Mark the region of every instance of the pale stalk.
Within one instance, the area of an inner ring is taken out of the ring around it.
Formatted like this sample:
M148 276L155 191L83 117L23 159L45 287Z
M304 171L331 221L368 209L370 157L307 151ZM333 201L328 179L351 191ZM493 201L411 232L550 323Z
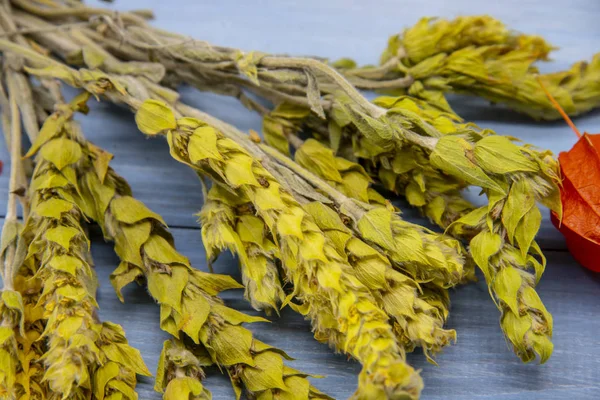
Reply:
M2 231L2 247L0 251L1 273L3 284L0 301L0 357L2 361L0 365L0 398L11 400L16 399L17 387L17 377L20 366L22 351L18 346L17 337L24 334L24 315L25 311L21 294L14 289L15 276L23 261L24 246L20 236L22 225L18 220L17 213L21 165L21 121L17 103L14 96L16 88L14 81L9 80L9 92L8 101L10 105L10 142L11 168L9 181L7 210ZM6 123L3 128L7 128Z

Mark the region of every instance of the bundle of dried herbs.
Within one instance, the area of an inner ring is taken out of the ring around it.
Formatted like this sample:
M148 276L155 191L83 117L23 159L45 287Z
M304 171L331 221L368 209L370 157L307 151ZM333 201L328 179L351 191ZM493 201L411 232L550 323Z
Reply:
M546 362L552 351L552 319L535 290L546 263L535 237L542 218L536 203L545 204L560 216L558 165L551 154L465 122L452 112L443 95L449 91L479 95L539 118L554 118L556 113L537 84L534 62L546 59L551 47L540 37L515 34L491 17L461 17L451 21L426 19L390 40L379 67L358 67L349 59L330 64L314 59L272 55L214 46L151 27L144 12L116 13L76 2L11 0L1 4L0 25L9 39L0 38L6 88L0 91L3 127L11 152L11 196L2 238L3 290L0 305L0 396L18 394L19 398L135 398L135 374L149 374L136 350L129 346L119 325L99 321L94 312L96 282L83 221L96 221L122 261L110 277L117 292L133 281L144 282L161 308L160 327L174 336L163 344L155 388L168 399L212 397L203 384L204 368L214 365L229 373L237 398L329 398L309 383L307 374L284 365L285 352L258 341L242 324L263 321L226 307L217 296L221 290L245 287L245 296L254 308L273 314L288 305L311 321L316 339L357 359L363 366L354 398L418 398L423 384L418 372L406 363L405 353L421 346L428 360L456 338L456 332L443 328L449 313L448 289L473 279L475 263L482 271L501 316L501 327L521 360ZM166 136L172 157L191 168L209 185L199 216L209 261L226 248L238 256L243 286L226 276L197 271L176 249L164 220L133 197L127 182L108 166L112 155L87 141L72 118L75 111L85 111L89 95L130 107L143 134ZM244 105L262 114L265 145L254 131L248 136L216 118L181 103L174 88L179 82L239 98ZM576 115L595 107L600 99L597 56L591 64L539 77L568 112ZM394 205L372 187L376 184L401 195L447 233L441 234L403 220ZM28 163L20 160L20 120L33 144L28 154L38 153L26 198ZM462 189L479 186L488 203L477 208L463 197ZM55 79L85 91L65 105ZM382 90L394 95L369 102L357 89ZM22 200L25 228L21 227L16 214L17 197ZM247 93L272 102L268 108ZM24 71L42 83L33 85Z
M115 242L115 249L122 262L110 277L118 295L124 286L141 278L146 280L150 294L161 306L161 328L181 341L166 341L158 373L157 390L165 390L165 399L179 399L183 390L196 396L209 396L200 382L203 375L200 367L215 364L228 372L238 398L244 389L249 395L259 397L275 392L285 393L288 398L328 398L309 383L306 374L286 366L282 360L288 357L284 352L259 341L241 324L267 321L262 318L249 316L225 306L217 296L223 290L241 288L239 284L227 276L205 273L193 268L187 258L176 251L171 237L162 218L132 196L128 184L109 167L110 154L92 145L88 145L86 169L80 178L86 208L102 228L106 238ZM177 354L177 349L183 349L183 354Z
M87 80L92 78L93 79L91 75L82 70L82 71L69 70L68 68L61 65L55 62L52 62L47 59L43 60L45 58L27 52L27 56L31 57L33 61L34 60L38 60L40 62L44 62L49 63L52 65L51 69L56 69L53 71L47 70L30 70L31 72L49 76L51 75L58 76L67 76L63 74L66 73L72 77L66 80L76 85L83 86L87 89L91 91L99 94L100 93L109 94L109 97L113 96L113 99L119 100L128 104L135 108L140 108L139 100L138 100L131 96L131 94L125 92L123 87L118 83L118 77L105 75L101 76L97 74L94 75L97 81ZM373 223L382 224L385 226L386 221L385 217L386 213L384 211L384 218L381 222L377 221L378 216L382 214L376 212L365 216L367 210L362 210L358 207L351 207L352 202L345 198L338 198L337 201L345 204L353 210L351 215L355 217L357 221L360 219L358 223L359 227L360 225L366 226L367 227L362 229L366 232L366 235L370 234L369 231L368 226ZM414 324L412 329L418 331L418 326L423 327L421 334L427 336L432 334L427 331L427 326L433 324L439 328L443 322L443 319L447 313L443 312L438 312L438 308L436 306L443 304L443 301L440 301L438 296L437 300L434 301L435 305L431 306L423 304L419 305L420 309L425 309L423 315L430 313L436 314L435 317L428 317L432 321L423 323L417 322L416 326ZM419 332L411 332L410 334L418 337L414 341L418 344L422 344L426 347L434 346L431 348L435 351L442 345L448 343L453 337L453 333L448 331L449 337L442 328L437 330L440 334L446 335L446 338L440 339L436 339L418 338ZM382 390L381 388L377 388L373 389L370 389L371 381L380 379L376 373L374 377L368 376L364 378L366 382L360 390L369 392L371 390ZM230 147L233 149L239 148L238 152L239 151L243 151L237 158L248 158L248 155L244 156L244 152L238 144L234 146L235 142L227 138L223 138L228 147ZM394 346L390 349L382 349L388 351L392 351L392 359L397 361L403 363L401 354L402 354L404 350L403 348L401 352L394 356L393 352L397 352L400 350L393 350ZM384 387L383 390L400 391L404 391L406 389L401 386L397 384L393 384L399 387L391 386L393 387ZM302 276L311 276L307 272L301 270L300 273L301 273L300 277L290 278L288 277L292 282L304 279ZM276 183L269 183L265 186L272 189L269 189L269 193L278 193L271 190L278 188ZM159 128L153 127L143 127L141 129L147 133L152 132L160 128L159 124ZM301 211L297 206L293 206L289 212L285 211L286 214L293 214ZM456 248L452 247L447 247L447 252L450 258L452 253L457 254ZM149 103L150 111L154 107L160 109L164 108L164 107L154 103ZM198 124L201 122L196 122L192 119L188 118L189 119L182 119L185 123L194 124ZM358 282L354 282L350 279L349 285L358 285L356 291L360 290L361 284ZM235 177L235 179L242 179L244 175L243 174L244 168L240 172L238 169L234 169L233 172L238 171L238 175L242 173L242 178ZM187 154L186 157L194 156L194 153L188 150L182 154ZM420 385L416 384L415 389L408 389L414 393L418 393L418 389ZM412 287L409 287L409 296L411 291L416 293L416 286L413 285ZM239 133L232 133L230 129L226 127L225 129L231 134L235 137L236 135L239 136ZM156 86L149 83L148 88L156 91ZM204 154L203 149L197 146L193 148L199 150L197 151L201 151L200 155ZM237 187L237 185L233 181L228 183L229 186ZM372 349L369 345L365 348L371 351L375 350L380 352L382 350ZM366 357L356 351L355 356L358 357ZM454 263L460 267L460 261L457 259ZM182 105L178 106L189 111L189 108ZM340 310L334 310L339 306L334 306L333 312L340 312ZM130 76L128 80L130 84L134 81ZM204 141L200 140L195 140L196 143L204 143ZM374 311L379 309L377 307L372 310L375 312L379 313L382 311ZM261 206L255 202L252 204L256 207ZM331 340L331 335L324 335L324 338L327 337ZM274 216L270 216L267 220L271 220L275 218ZM195 164L190 161L185 162L191 165ZM271 210L269 205L266 204L267 210ZM388 211L390 219L392 215L391 211ZM351 274L349 271L347 273L349 280ZM369 296L366 298L370 298L371 294L366 294L365 292L365 296ZM147 111L146 114L152 116L152 113ZM100 83L105 81L105 85L101 86ZM209 173L208 176L214 176L214 173ZM293 199L288 200L293 202L289 205L294 204L294 200ZM134 86L139 90L140 85ZM158 92L165 93L164 89ZM448 246L441 243L440 243L440 246ZM313 295L319 293L318 289ZM298 220L297 215L293 220ZM196 115L201 114L196 111L195 113ZM457 280L460 280L460 276L457 276ZM385 363L385 357L381 362ZM271 225L274 223L272 222L266 225ZM383 383L379 382L376 384L380 385ZM245 142L250 143L246 138ZM386 223L390 224L391 219ZM391 230L391 226L388 224L389 229ZM414 385L408 382L405 384ZM293 209L296 209L297 211L292 212ZM332 257L334 253L331 253L330 257ZM182 155L177 156L181 159ZM312 229L317 229L319 228L313 227ZM347 274L342 274L341 276L345 276ZM370 336L365 334L366 338ZM344 347L339 345L340 349ZM370 300L365 300L367 301L367 305ZM343 311L341 312L345 313L348 311ZM393 339L390 343L394 343ZM221 172L220 175L221 175L225 172ZM266 176L262 178L267 179ZM376 254L378 252L372 251ZM355 335L360 333L358 331ZM13 49L17 49L14 46ZM362 220L365 223L361 223ZM334 261L331 258L330 261ZM342 263L342 260L338 261ZM297 287L296 290L300 290ZM342 290L342 293L346 291ZM414 297L414 293L411 295ZM436 322L441 320L442 322ZM199 129L198 127L194 129ZM341 290L339 288L336 290ZM167 127L162 129L169 128ZM411 346L414 347L414 344ZM244 182L243 180L240 182ZM249 182L251 183L255 181ZM326 183L327 187L329 187ZM396 313L399 311L395 311ZM319 318L323 318L322 316ZM360 320L356 322L360 322ZM411 330L407 328L407 330ZM345 339L346 341L349 339Z
M49 380L52 392L68 397L84 396L92 391L98 398L118 391L128 398L136 398L135 392L122 385L135 385L135 375L128 372L148 373L138 356L127 349L122 330L114 324L95 324L93 315L95 278L88 262L86 237L78 221L85 215L96 220L107 229L107 237L114 237L118 253L124 261L112 276L117 290L144 272L151 292L161 304L163 328L179 337L185 333L196 345L196 352L210 355L213 363L227 368L239 395L244 387L252 396L264 396L272 390L296 398L328 398L310 385L304 373L285 366L282 361L286 354L253 338L250 332L238 325L244 322L261 321L225 307L215 296L218 291L239 286L230 278L193 271L185 258L174 251L161 218L131 197L127 184L108 167L110 155L85 140L71 118L74 110L85 110L87 95L77 97L69 106L56 103L58 111L48 118L30 153L37 151L51 159L40 158L32 179L34 183L33 212L28 222L28 231L35 232L27 259L49 260L50 264L36 273L45 280L42 300L54 314L48 315L47 332L50 336L45 380ZM166 351L157 390L165 390L166 398L179 399L183 393L206 394L199 381L198 370L191 370L184 380L179 369L172 369L172 362L177 362L177 355ZM61 315L89 315L77 325L74 332L60 328L70 320L53 320ZM52 236L44 228L66 231L69 240L52 241ZM180 300L174 304L170 299L171 290L183 283ZM126 354L126 361L134 365L119 365L119 354ZM104 86L97 81L92 90L98 94ZM79 370L69 370L76 357ZM56 305L78 308L73 313ZM125 211L132 211L139 219L127 217ZM59 243L64 251L55 250L54 242ZM64 272L80 280L65 279ZM140 242L140 231L149 234ZM62 260L56 267L52 263L55 258ZM65 341L65 335L72 337L79 340ZM58 287L51 286L54 281L61 282ZM67 290L65 284L77 285ZM236 343L235 350L230 343ZM244 352L244 342L248 347Z
M541 215L534 202L539 201L558 211L557 166L548 153L517 145L508 139L462 123L455 115L441 112L431 105L403 97L381 98L372 103L366 100L354 86L329 66L317 60L249 53L245 55L238 50L214 47L202 43L194 47L185 46L182 38L151 28L143 21L126 22L116 26L105 16L102 20L104 30L137 49L133 55L148 60L148 52L182 80L204 89L224 90L233 86L246 89L278 103L284 101L311 111L292 112L292 119L285 122L288 127L299 120L298 116L304 114L313 122L312 131L319 136L326 136L330 145L340 153L362 161L372 175L390 189L405 191L410 202L423 207L438 222L445 227L458 220L448 231L471 240L470 252L474 260L483 271L503 317L501 325L517 354L525 361L538 357L544 362L551 352L552 321L533 289L545 265L545 260L533 238L539 228ZM88 55L87 59L106 60L92 43L93 33L71 30L69 35L82 46L76 54ZM475 209L461 198L460 190L471 185L482 187L490 205ZM528 206L513 214L512 210L524 197ZM516 161L504 165L504 152L516 156ZM279 110L278 119L285 120L285 111ZM522 43L538 43L532 39L522 39ZM546 48L538 45L526 45L527 48ZM432 116L440 125L430 124ZM411 108L404 102L417 104ZM47 44L56 48L47 37ZM104 46L110 49L111 45L104 41Z
M600 54L596 54L590 62L577 62L565 71L540 75L534 62L548 59L552 46L539 37L514 33L498 20L488 16L466 16L452 20L424 18L401 33L390 37L387 47L382 54L379 66L358 67L351 59L345 59L332 63L358 88L383 90L395 94L406 94L426 100L445 111L452 111L443 94L449 92L480 96L494 103L499 103L538 119L557 119L561 116L539 88L538 76L569 115L578 115L600 106Z

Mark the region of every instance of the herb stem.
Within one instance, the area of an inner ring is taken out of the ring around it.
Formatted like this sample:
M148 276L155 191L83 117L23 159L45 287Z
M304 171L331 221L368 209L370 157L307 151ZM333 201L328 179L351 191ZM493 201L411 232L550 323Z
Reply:
M284 68L307 68L321 72L336 83L349 97L367 111L371 117L376 118L386 114L386 110L373 104L363 97L357 89L351 84L338 72L329 66L318 60L290 57L278 57L268 56L260 59L260 64L267 67Z
M9 182L9 190L7 208L5 219L5 223L11 223L17 220L18 185L20 180L21 166L21 132L20 115L17 102L14 96L14 83L10 78L8 81L9 93L11 128L10 152L11 168ZM4 261L4 267L3 282L5 290L13 290L14 271L15 267L14 262L16 251L16 246L9 246L6 250L6 255Z

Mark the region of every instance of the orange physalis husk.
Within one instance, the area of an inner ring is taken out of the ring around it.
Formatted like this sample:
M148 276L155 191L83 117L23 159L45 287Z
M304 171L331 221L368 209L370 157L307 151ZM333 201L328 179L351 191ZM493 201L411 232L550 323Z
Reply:
M556 213L552 212L551 219L554 225L565 237L568 249L575 259L583 266L593 271L600 272L600 134L580 133L567 115L539 81L550 100L575 132L579 138L578 142L567 152L561 152L558 158L562 176L561 198L563 213L561 219Z

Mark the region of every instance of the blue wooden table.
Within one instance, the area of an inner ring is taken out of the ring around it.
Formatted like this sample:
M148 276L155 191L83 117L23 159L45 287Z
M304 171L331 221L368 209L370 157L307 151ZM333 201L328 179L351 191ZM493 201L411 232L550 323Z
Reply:
M487 13L499 18L515 30L542 35L561 49L553 53L553 62L541 66L542 71L565 69L572 61L589 58L600 49L600 0L512 0L508 1L444 0L343 0L315 1L256 0L252 1L130 0L114 3L114 9L150 8L156 11L156 26L219 44L269 52L324 56L333 59L349 56L361 63L376 63L388 36L426 16L454 17L458 15ZM452 307L448 327L458 330L458 342L438 357L439 368L427 363L420 352L409 355L409 362L421 370L426 385L422 399L600 399L600 277L579 267L566 250L563 238L551 225L546 211L539 241L548 258L548 267L539 287L539 293L554 317L554 354L546 365L523 365L507 346L498 325L499 315L483 282L459 288L452 293ZM129 181L136 196L165 218L175 237L178 249L199 269L208 269L195 215L202 204L201 186L191 170L171 159L164 140L147 140L137 131L131 114L108 104L93 104L89 116L79 118L88 138L115 154L114 168ZM326 377L313 380L318 388L337 398L345 398L354 392L359 365L312 339L309 323L288 309L269 324L256 324L248 326L259 339L284 349L296 359L291 366ZM150 369L155 370L162 343L168 336L159 329L159 310L142 287L132 285L124 290L125 304L118 302L107 276L119 264L111 246L104 243L98 232L92 230L93 256L102 285L98 293L101 318L123 324L132 345L140 349ZM508 111L471 98L453 98L453 104L460 115L481 125L557 152L569 149L577 138L563 122L537 123ZM183 100L243 129L260 130L260 119L229 98L183 89ZM209 370L206 385L217 399L232 399L233 392L226 378L217 370ZM581 131L600 132L600 112L595 112L574 120ZM5 210L8 181L8 152L2 143L0 157L6 163L4 172L0 177L0 210ZM243 299L240 291L224 293L227 304L242 311L255 313ZM215 265L217 272L230 273L239 278L236 261L224 254ZM152 391L153 379L143 378L138 387L141 399L159 399L160 395ZM423 221L406 206L404 214L415 221Z

